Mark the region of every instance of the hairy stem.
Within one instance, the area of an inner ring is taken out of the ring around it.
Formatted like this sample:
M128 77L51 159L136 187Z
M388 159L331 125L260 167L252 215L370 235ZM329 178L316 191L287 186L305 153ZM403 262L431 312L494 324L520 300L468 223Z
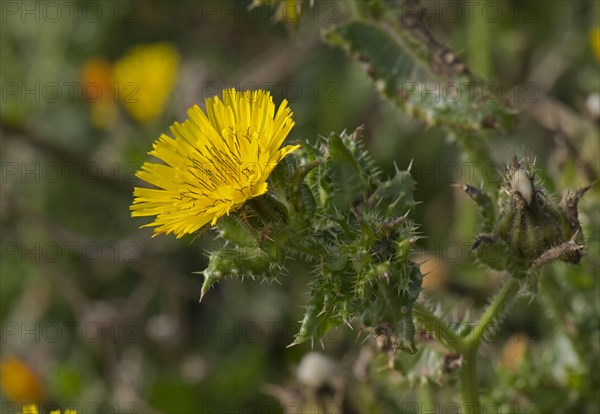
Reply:
M460 374L461 382L461 392L463 412L469 414L476 414L480 412L479 397L477 382L477 353L479 346L487 328L491 325L495 318L503 312L506 307L518 292L519 286L519 281L513 277L509 277L498 293L487 308L474 329L467 338L466 349L463 353L463 367Z
M494 298L492 302L484 312L472 333L469 337L469 347L477 349L484 335L486 330L492 323L497 316L502 313L507 304L514 298L519 288L519 283L517 279L513 277L509 277L498 293Z
M479 394L477 382L477 345L467 350L463 355L463 366L460 373L461 387L461 395L463 408L462 412L466 414L476 414L480 412L479 399Z
M482 13L475 13L467 27L467 55L470 67L473 72L485 79L492 79L492 63L490 57L490 39L495 25L489 24ZM483 0L483 9L486 8L488 0Z

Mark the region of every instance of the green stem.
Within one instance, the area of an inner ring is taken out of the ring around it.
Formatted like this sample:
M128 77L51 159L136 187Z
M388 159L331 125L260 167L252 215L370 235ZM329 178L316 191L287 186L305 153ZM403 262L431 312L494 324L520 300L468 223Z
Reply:
M519 280L511 276L502 287L483 314L475 328L467 337L462 337L456 333L442 320L436 316L422 304L418 302L413 303L413 316L424 325L428 332L433 332L435 339L449 350L462 353L463 359L463 366L460 372L461 388L462 412L466 414L480 414L479 394L477 380L477 352L486 329L505 308L518 292L519 286Z
M482 8L473 14L472 18L467 26L467 53L469 66L474 73L487 80L492 79L492 63L490 57L490 52L492 49L490 46L490 40L493 35L492 33L493 29L496 25L490 24L487 22L481 10L485 10L487 0L483 0Z
M515 296L519 288L519 283L517 279L511 276L502 287L482 316L476 326L469 338L469 347L477 349L485 333L485 331L499 313L501 313L506 306Z
M502 313L505 308L515 296L519 288L519 281L515 278L511 276L502 287L483 314L476 326L467 339L466 345L466 349L463 353L463 367L460 372L461 384L461 392L463 412L467 414L476 414L480 412L479 397L477 382L477 352L486 330L497 316Z
M461 386L461 394L463 409L462 413L469 414L477 414L480 412L479 399L479 394L477 382L477 345L467 350L463 355L463 366L460 372Z

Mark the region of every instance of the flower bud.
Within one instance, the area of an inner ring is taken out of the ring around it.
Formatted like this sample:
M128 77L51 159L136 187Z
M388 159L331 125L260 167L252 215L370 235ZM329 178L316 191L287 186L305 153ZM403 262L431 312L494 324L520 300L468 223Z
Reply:
M590 187L585 187L573 194L567 193L560 205L556 204L536 178L535 164L527 158L521 161L514 158L504 172L504 183L498 195L498 206L491 229L491 233L478 235L472 247L480 261L497 270L507 270L517 277L523 277L530 268L537 269L553 260L559 260L578 263L581 258L582 245L573 241L578 237L582 241L580 224L578 219L577 202ZM485 203L479 201L490 199L487 195L483 196L469 186L465 186L466 193L477 202L480 208L485 208ZM490 231L490 226L484 223L483 228Z

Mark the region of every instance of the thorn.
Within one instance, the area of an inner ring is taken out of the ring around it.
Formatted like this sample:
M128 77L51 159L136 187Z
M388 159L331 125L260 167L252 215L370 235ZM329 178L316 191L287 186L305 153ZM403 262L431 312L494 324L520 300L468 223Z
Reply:
M573 235L570 240L570 242L575 242L576 239L581 229L580 228L576 230L576 231Z
M429 257L427 257L422 261L419 263L416 264L419 266L421 266L427 263L431 260L433 259L433 255Z
M513 153L512 161L513 167L513 168L518 169L520 166L520 164L516 156L517 155Z
M362 341L360 345L362 346L363 345L369 340L370 334L367 334L367 335L363 341Z

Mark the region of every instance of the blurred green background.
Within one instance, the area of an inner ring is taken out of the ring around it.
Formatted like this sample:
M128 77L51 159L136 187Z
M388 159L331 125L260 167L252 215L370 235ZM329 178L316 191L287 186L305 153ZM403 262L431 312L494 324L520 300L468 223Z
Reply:
M425 294L449 310L448 320L460 320L471 306L480 309L497 286L500 276L469 261L468 248L477 230L477 215L469 199L453 184L474 183L468 162L442 128L426 129L379 96L362 67L320 40L320 30L348 19L354 6L351 1L302 3L301 20L282 14L281 3L250 7L250 1L118 1L37 2L3 1L1 5L0 54L2 150L0 319L2 326L2 412L19 412L21 403L32 402L89 412L188 413L208 412L279 413L284 394L298 388L295 369L312 344L287 348L299 326L308 276L302 263L291 263L289 273L270 286L227 279L198 303L206 250L215 245L211 233L177 240L173 237L151 238L151 229L139 229L146 221L129 217L133 186L140 184L134 175L154 142L175 121L184 121L187 109L227 87L271 89L276 103L288 98L296 122L290 140L314 140L317 136L365 125L365 143L386 175L411 163L417 186L417 221L422 225L421 256L433 259L426 263ZM496 161L504 164L513 154L534 156L545 173L542 179L557 196L597 180L599 167L600 47L593 34L599 23L599 1L505 1L427 1L427 23L438 39L458 52L473 72L498 85L522 112L515 130L485 135ZM481 371L484 402L525 412L597 412L599 405L599 213L597 184L582 201L581 216L589 253L577 267L559 263L543 273L542 294L516 305L496 337L483 348ZM348 400L390 397L379 412L415 412L413 403L453 402L456 380L451 374L437 379L416 367L418 380L389 375L384 360L372 359L378 379L366 382L354 374L356 361L369 344L357 326L338 330L326 338L323 352L339 364ZM112 76L116 62L125 62L134 46L166 44L176 52L172 62L160 55L132 69L131 83L147 80L133 96L142 100L127 103ZM155 116L139 121L130 109L138 104L157 108ZM174 70L172 87L163 71ZM410 365L426 356L405 357Z

